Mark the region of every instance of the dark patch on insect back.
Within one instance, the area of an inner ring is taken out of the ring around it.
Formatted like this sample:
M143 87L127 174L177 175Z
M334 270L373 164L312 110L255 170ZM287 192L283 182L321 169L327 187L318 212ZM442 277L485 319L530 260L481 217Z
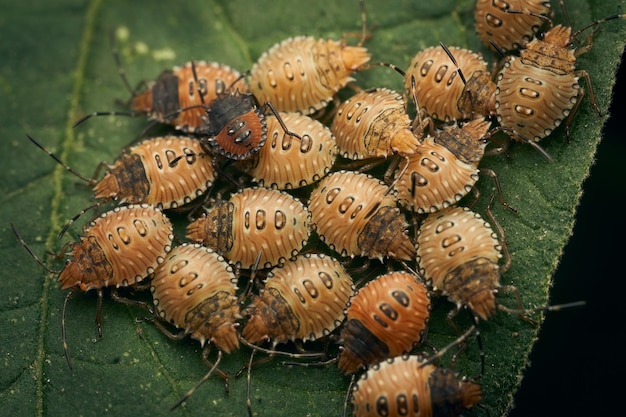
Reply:
M271 304L271 308L274 313L277 320L281 327L289 330L288 334L297 334L300 328L300 322L294 313L291 307L280 291L275 288L268 288L269 293L272 297L273 300Z
M480 399L477 395L469 396L466 393L464 384L470 384L471 389L475 390L478 385L468 381L460 382L457 376L453 371L443 368L435 368L428 378L428 385L430 389L430 397L432 408L432 416L459 416L468 409L466 403L472 403Z
M238 160L248 158L257 152L265 143L267 136L267 129L265 117L256 104L256 100L253 95L236 92L218 98L209 104L206 114L206 122L201 134L208 136L204 140L209 148L228 158Z
M348 319L344 325L342 332L342 344L345 346L350 346L349 356L358 359L358 363L365 364L375 363L389 357L389 347L368 329L360 320L354 319ZM339 364L341 369L343 362L341 358L345 351L341 351Z
M382 362L369 368L367 372L361 376L353 388L351 398L354 409L354 416L358 417L369 416L411 416L424 415L438 417L456 417L471 409L482 400L482 387L476 383L464 377L460 377L455 371L424 363L424 358L417 356L398 356Z
M231 317L226 317L226 312L229 312L236 305L237 299L232 294L227 291L218 291L211 296L204 299L187 312L185 316L185 326L193 331L197 331L203 327L208 327L217 328L220 322L231 322Z
M176 118L180 110L179 93L179 78L171 71L166 71L156 81L152 89L152 114L161 118L170 115L166 121L172 120Z
M397 119L402 118L402 112L394 108L390 108L382 111L375 119L370 126L364 138L365 140L365 148L371 151L375 150L381 147L379 142L384 141L389 141L390 139L386 137L386 132L391 131L393 132L395 127L397 124Z
M148 180L143 162L140 156L136 154L132 154L124 157L124 161L119 167L110 172L117 179L120 190L125 190L125 194L128 195L127 202L133 203L142 202L149 195L150 189L150 181Z
M414 248L406 232L407 224L399 210L394 207L384 206L379 208L376 212L369 220L358 236L357 244L363 253L374 254L380 254L397 259L410 260L414 257Z
M98 241L98 238L94 236L87 236L80 244L73 247L74 264L80 267L80 271L83 275L82 282L91 283L89 287L100 288L105 286L107 281L114 275L113 267L110 261L106 257ZM68 282L62 278L64 274L61 274L60 280L62 289L66 289L75 286L76 282Z
M214 249L219 253L227 253L232 249L234 241L233 230L233 221L235 208L234 203L227 201L216 201L210 211L204 216L190 224L187 228L187 237L193 240L201 243Z
M476 294L482 291L489 291L499 286L500 273L498 264L495 263L486 258L481 257L462 264L451 270L444 279L442 290L447 293L450 299L455 302L467 303Z
M437 133L434 137L434 142L444 147L454 154L461 162L472 165L479 163L484 155L484 143L478 138L465 132L461 128L445 129Z
M217 99L210 104L207 110L205 127L202 133L212 136L216 135L222 130L223 126L227 125L233 118L244 115L255 109L255 105L250 96L239 94L229 94Z
M161 265L156 269L151 288L158 316L184 330L184 335L188 334L206 347L205 342L215 344L220 351L230 353L239 347L236 321L241 318L239 305L236 295L236 279L229 264L213 250L199 244L184 243L172 250Z
M462 115L464 119L471 118L477 115L490 115L494 110L492 100L494 100L495 86L491 78L491 74L488 71L476 70L467 81L464 89L457 101L457 108Z
M247 312L251 317L241 333L243 337L253 343L257 343L265 337L270 339L274 339L275 343L283 342L295 338L300 329L300 321L289 304L279 289L273 287L269 287L247 308Z

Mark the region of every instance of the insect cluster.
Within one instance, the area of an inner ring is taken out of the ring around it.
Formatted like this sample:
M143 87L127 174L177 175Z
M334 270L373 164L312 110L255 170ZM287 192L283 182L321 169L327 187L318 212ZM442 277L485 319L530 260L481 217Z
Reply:
M538 144L563 122L568 128L584 94L577 81L585 77L592 105L597 108L590 83L593 75L577 68L572 44L581 34L557 23L549 1L476 1L476 30L486 49L492 49L496 69L491 71L481 53L441 43L416 52L410 62L385 64L404 75L402 92L383 85L365 86L356 80L358 72L390 70L376 66L366 44L377 32L368 33L362 4L362 34L356 43L303 36L288 38L268 48L249 69L234 69L221 62L188 61L131 90L129 112L143 114L167 134L143 139L124 150L113 165L101 164L105 176L84 177L46 148L43 138L28 138L92 188L94 202L71 218L59 235L73 230L73 223L92 210L104 211L86 224L78 241L67 244L68 259L62 271L51 270L36 256L14 226L17 237L35 259L58 276L62 290L98 292L97 323L100 334L102 293L109 290L115 300L136 306L144 318L173 340L189 337L200 343L208 373L173 406L202 399L191 395L214 372L224 379L227 392L233 379L221 365L223 355L246 349L251 352L248 375L254 384L254 367L281 354L298 361L309 356L326 356L313 366L337 366L350 382L344 406L356 416L459 415L479 405L489 388L478 383L485 370L454 370L456 356L473 355L484 364L484 353L472 347L481 325L503 310L531 321L519 290L512 284L502 284L512 263L503 230L476 186L482 174L491 177L504 216L524 216L506 200L508 190L500 187L497 173L480 165L484 158L516 157L509 141L527 142L549 159L553 158ZM438 311L448 312L448 329L431 329L431 316ZM450 343L441 347L430 341L429 332L448 334ZM448 367L437 364L455 346L460 347ZM63 325L63 344L69 364L72 350ZM586 52L591 46L591 37L577 51ZM268 358L252 360L260 352L268 353ZM468 309L465 320L456 316Z

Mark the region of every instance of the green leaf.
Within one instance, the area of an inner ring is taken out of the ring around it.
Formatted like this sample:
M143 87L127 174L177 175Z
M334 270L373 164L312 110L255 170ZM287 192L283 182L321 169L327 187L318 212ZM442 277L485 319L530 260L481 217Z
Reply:
M149 323L137 321L143 311L105 299L103 310L103 338L99 341L95 327L96 297L93 293L75 295L69 303L66 324L74 369L69 371L63 355L60 314L65 294L59 290L55 276L46 272L17 244L8 223L14 224L35 252L58 270L63 264L45 253L62 250L56 236L67 220L89 204L90 191L27 140L26 133L34 135L78 171L89 175L102 160L111 161L145 128L145 119L118 117L95 118L72 130L72 124L87 112L119 109L114 101L130 97L118 75L108 40L109 32L125 28L129 37L118 46L130 84L156 77L162 70L192 59L216 60L245 72L263 51L286 37L303 34L335 39L360 30L359 2L308 1L302 4L278 0L265 4L248 0L168 2L58 0L54 2L35 0L4 5L1 19L0 107L0 153L3 157L0 173L0 262L4 271L0 286L0 405L3 415L94 415L169 415L168 409L209 370L201 361L199 342L193 340L171 341ZM541 143L556 161L550 165L531 147L513 146L510 159L500 156L486 158L481 166L497 171L507 200L520 210L517 216L496 205L494 211L506 232L514 266L502 277L502 283L518 286L526 307L546 305L552 276L573 225L583 179L587 176L606 116L598 117L585 98L575 119L569 144L561 128ZM465 47L491 55L479 42L473 31L472 0L429 2L371 0L366 3L368 24L373 34L366 44L374 59L406 67L411 57L422 48L440 43ZM275 360L252 369L252 408L257 415L296 416L340 416L349 379L332 366L317 368L288 367ZM502 312L480 327L488 367L484 376L485 404L492 416L507 414L539 328ZM626 26L622 20L605 23L596 34L594 48L579 58L577 67L590 73L600 109L608 109L617 64L626 39ZM225 395L221 378L211 377L177 413L188 415L246 415L246 378L232 379L230 395ZM566 5L574 28L625 9L623 1L570 0ZM439 348L455 337L444 317L453 306L443 299L435 303L428 340ZM400 90L402 83L397 74L383 67L358 74L358 83L364 87L384 86ZM458 360L455 368L468 377L479 375L478 349L473 342ZM250 351L243 349L225 358L219 367L235 374L246 360ZM484 197L493 193L493 183L487 178L478 182ZM562 22L562 14L557 4L555 22ZM503 303L514 306L514 299L503 297Z

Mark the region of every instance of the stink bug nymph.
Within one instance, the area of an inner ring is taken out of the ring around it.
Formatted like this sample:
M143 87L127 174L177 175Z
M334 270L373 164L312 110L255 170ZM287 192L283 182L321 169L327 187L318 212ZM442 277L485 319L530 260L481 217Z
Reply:
M338 91L354 80L352 74L358 71L372 58L362 45L366 37L364 5L361 1L362 14L362 38L357 46L348 46L342 41L327 40L304 36L289 38L274 45L260 57L251 69L249 82L250 90L259 100L273 103L279 111L312 114L324 108Z
M242 318L240 314L239 299L235 294L237 289L237 279L231 266L220 256L211 249L200 245L184 243L171 251L156 269L150 287L158 317L183 330L177 333L171 333L160 321L152 320L170 339L179 340L188 335L200 342L203 347L202 359L210 368L208 373L171 408L176 408L192 395L195 389L205 381L215 371L224 379L228 390L228 375L217 368L222 356L222 352L230 353L239 348L238 320ZM211 345L215 345L219 350L217 359L214 364L208 361Z
M253 94L240 92L236 90L220 95L206 106L203 128L198 132L202 135L200 140L204 147L213 154L218 154L230 160L243 160L251 157L260 151L266 142L268 129L265 114L267 110L274 114L286 134L301 140L300 136L288 130L277 110L271 102L265 100L262 105Z
M419 141L411 129L411 121L406 111L406 106L402 96L396 92L385 88L376 88L357 93L339 105L331 126L342 156L351 159L363 159L377 157L386 157L396 154L413 154L419 145Z
M416 239L417 249L417 259L421 272L427 281L432 283L434 291L448 297L459 309L466 305L479 319L486 320L494 315L497 310L495 295L500 288L500 275L511 267L511 259L507 250L489 224L478 214L465 207L450 207L429 215L421 225ZM505 262L502 266L498 264L504 249ZM512 286L505 288L517 294L517 289Z
M477 0L475 8L475 23L476 31L481 41L487 46L502 52L514 51L522 47L533 38L538 31L549 19L552 9L549 0Z
M229 159L239 160L248 158L257 153L264 144L267 137L267 128L264 114L260 108L256 99L253 95L235 91L220 96L207 105L203 127L199 133L204 137L200 140L208 149Z
M194 61L161 73L156 80L145 83L147 88L140 92L131 91L133 95L130 106L132 110L146 113L151 120L172 125L175 129L190 133L197 133L203 126L204 105L230 90L246 93L247 87L244 77L237 71L226 65L214 62Z
M343 322L345 308L354 291L352 279L340 262L328 255L307 253L300 255L293 260L273 269L269 274L258 296L253 296L252 301L244 311L249 317L241 335L252 344L271 340L273 345L297 340L308 341L327 336Z
M473 116L465 110L466 106L459 106L458 102L467 90L466 84L475 85L473 81L469 83L473 76L481 80L488 74L487 65L481 54L457 47L442 48L433 46L423 50L413 57L406 72L404 81L407 94L411 94L413 89L412 78L415 78L415 95L419 104L419 108L429 117L445 122L467 119ZM461 68L467 78L465 83L457 68ZM450 54L455 57L456 65L450 60Z
M290 131L297 132L301 139L296 139L290 135L286 134L277 117L271 115L267 116L268 136L268 141L255 156L239 163L239 167L253 177L252 181L263 187L281 189L294 189L304 187L318 181L329 173L336 159L338 149L335 138L330 129L318 121L308 116L297 113L289 113L281 112L280 116Z
M125 301L116 295L115 288L130 286L143 280L154 271L171 249L174 236L171 223L161 210L146 204L117 207L110 211L104 213L88 224L78 242L67 243L70 258L63 269L59 271L51 270L33 253L14 228L13 229L20 242L37 262L52 273L57 274L61 289L70 289L63 308L63 340L65 353L70 369L71 365L65 337L64 319L67 302L74 291L79 290L85 292L93 289L97 291L99 301L97 311L96 320L99 335L101 336L101 307L104 288L113 288L112 295L116 300Z
M351 171L338 171L330 174L318 183L317 188L311 193L309 205L319 238L342 256L365 256L369 258L382 260L386 258L409 260L413 258L415 249L407 233L408 224L397 206L397 197L395 192L383 182L368 174Z
M247 93L248 89L243 75L231 67L221 63L204 61L191 61L164 71L155 80L143 81L135 89L129 83L113 38L111 37L112 51L121 79L132 96L125 105L131 109L131 113L113 112L94 112L83 117L76 122L75 126L93 116L146 114L151 121L166 124L186 133L197 133L202 126L205 105L227 91L236 90Z
M568 307L582 306L585 302L575 302L567 304L540 307L535 309L523 309L518 289L513 285L501 285L500 278L510 267L512 262L505 240L504 229L497 223L488 205L487 214L498 231L497 235L489 224L478 214L465 207L451 207L429 215L421 225L416 239L418 264L421 272L436 294L446 296L457 308L449 313L449 321L463 307L468 307L476 320L486 320L494 316L498 310L514 313L533 323L525 314L541 310L553 311ZM501 293L512 293L516 300L516 309L510 308L497 302L496 296ZM498 261L504 257L504 262L501 266Z
M353 406L353 416L358 417L399 417L403 416L436 417L458 417L478 404L483 398L482 386L464 377L460 377L457 372L430 364L426 364L424 358L417 356L397 356L376 364L360 377L350 394L350 398Z
M210 247L233 263L244 269L248 269L255 265L259 252L261 253L259 264L261 269L275 266L296 255L304 247L312 231L311 215L307 207L298 199L285 192L257 187L243 189L232 195L229 200L215 200L201 217L188 225L186 234L187 238Z
M484 155L487 144L486 136L491 123L480 117L460 126L448 126L423 139L421 145L414 154L406 155L397 170L395 185L400 205L418 214L431 213L456 204L471 191L478 195L475 186L480 174L488 175L494 180L501 204L513 211L517 211L504 200L497 175L492 170L477 168ZM389 168L394 168L393 163Z
M515 140L527 143L537 142L550 135L563 122L569 138L569 127L585 92L578 82L581 77L585 79L591 104L599 115L603 114L597 104L588 72L584 70L576 70L576 57L588 51L592 45L591 41L595 31L591 34L586 45L577 49L571 47L573 41L584 31L593 27L597 29L600 24L606 21L626 17L626 15L615 15L594 22L572 34L572 28L559 25L552 27L540 38L535 38L521 49L518 57L512 56L508 57L497 78L496 101L497 119L501 126L493 131L503 131Z
M426 285L413 274L403 271L398 271L382 275L369 282L352 297L346 310L346 322L342 328L340 335L341 349L338 361L339 369L347 375L388 358L408 353L421 342L426 331L430 314L430 295Z
M206 192L214 183L216 175L211 156L204 152L199 142L191 137L166 136L148 139L124 151L112 166L103 162L99 164L93 178L87 178L74 170L53 153L31 136L27 135L32 142L47 153L69 172L86 182L93 188L93 198L99 201L88 209L101 205L113 199L119 204L149 204L161 209L177 209L185 206ZM84 211L83 210L67 223L61 232L61 236ZM105 175L99 180L94 179L103 167L106 171Z

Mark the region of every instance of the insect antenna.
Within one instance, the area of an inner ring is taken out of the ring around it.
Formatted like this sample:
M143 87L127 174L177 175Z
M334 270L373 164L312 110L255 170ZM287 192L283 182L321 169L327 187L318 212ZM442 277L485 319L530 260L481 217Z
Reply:
M468 84L467 83L466 79L454 56L447 46L442 42L440 42L440 45L444 50L457 69L457 72L464 85Z
M607 21L618 19L622 19L626 18L626 14L618 14L609 16L595 21L589 24L578 30L571 35L571 39L576 39L579 35L585 31L590 28L595 27L593 31L588 38L587 45L583 47L581 51L575 55L579 55L583 53L588 51L591 47L591 39L596 32L599 28L600 24L601 24Z
M357 45L358 46L362 46L369 36L367 32L367 22L366 15L365 2L364 0L360 0L361 23L361 25L362 32L361 33L361 37Z
M304 358L317 358L322 357L326 354L323 352L307 352L295 353L263 348L250 342L239 335L238 338L241 343L248 347L270 355L268 360L277 355L285 356L291 358L297 359ZM284 364L292 365L296 365L308 366L308 364L293 363L289 362L284 362ZM243 372L243 370L239 370L236 376L240 376ZM333 363L334 359L328 362ZM266 361L262 359L261 361ZM258 361L254 363L259 363Z
M145 85L145 81L142 81L137 88L133 88L130 84L126 75L126 73L122 64L120 56L115 39L114 31L109 31L109 39L111 51L120 77L127 90L131 93L132 97L136 97L138 95L137 91L139 86Z
M434 126L434 122L431 117L427 116L424 110L420 108L417 96L417 92L416 79L414 74L411 74L411 96L416 112L416 116L412 123L411 127L414 133L420 132L423 136L428 132L434 134L435 129Z
M53 270L46 265L34 252L30 247L23 239L14 224L10 223L13 232L19 242L27 251L36 262L48 272L52 274L59 275L62 271L60 270Z
M404 78L406 78L406 72L399 67L394 64L385 62L369 62L371 63L364 64L362 68L365 70L370 69L377 66L382 67L386 67L391 69L395 71L399 74Z
M65 298L62 310L61 320L62 340L65 358L70 370L72 369L72 364L69 352L66 335L66 327L65 323L66 311L68 302L74 292L70 290ZM14 234L20 243L40 266L44 268L49 273L57 275L61 273L61 270L53 270L46 265L34 252L23 239L15 226L11 223L10 225Z
M120 77L125 87L131 93L131 99L123 105L128 106L131 100L139 95L137 91L140 86L145 85L145 81L142 81L137 88L133 88L130 84L122 64L118 49L115 41L115 37L113 31L110 31L109 36L109 40L112 54ZM144 114L142 112L128 111L105 111L100 112L94 112L86 115L77 120L72 126L74 128L81 124L89 118L101 116L115 116L138 117Z
M497 308L502 311L512 314L523 315L526 319L536 323L534 320L526 316L531 313L542 312L555 311L559 311L570 308L574 308L583 307L586 305L586 301L582 300L578 301L554 305L549 305L532 308L523 309L507 307L501 304L498 304Z
M217 358L215 362L207 373L189 390L183 395L184 396L169 409L172 411L179 407L183 403L192 396L196 389L204 383L208 379L216 369L222 358L222 351L218 349L218 354ZM207 348L211 345L207 345L206 344ZM206 348L205 348L205 350L211 350ZM204 353L203 351L203 356L205 356Z
M504 58L506 55L505 51L492 41L489 41L490 44L494 49L499 56L500 58Z
M567 26L571 27L571 19L570 19L568 11L563 0L559 0L559 3L561 7L561 9L563 13L564 21L566 22Z
M88 185L93 187L98 181L94 178L88 178L76 171L64 162L55 154L29 134L26 136L38 147L45 152L69 172L80 179L88 183ZM98 208L110 200L111 199L106 198L82 210L66 223L56 238L60 240L72 224L81 216L90 210Z
M69 369L71 370L73 369L71 360L69 352L69 347L67 341L66 322L65 324L66 315L66 311L69 299L70 299L74 291L70 290L66 296L63 305L61 317L61 321L62 341L64 353Z
M251 70L246 70L246 71L239 75L228 87L229 88L225 88L219 87L221 88L216 90L223 92L228 91L232 92L235 85L246 77L250 76ZM244 93L246 91L242 92L239 92L238 89L236 91L240 93Z
M82 180L86 182L91 186L96 185L96 180L92 178L88 178L76 171L64 162L55 154L51 151L29 134L26 135L32 143L33 143L38 147L45 152L67 171Z
M202 103L203 108L206 104L205 100L206 92L207 91L203 91L197 72L197 71L194 59L191 62L191 67L194 80L198 94Z
M26 136L38 147L45 152L69 172L80 179L86 182L89 186L93 187L98 181L94 178L88 178L76 171L64 162L55 154L29 134ZM101 206L110 200L108 199L104 199L82 210L66 224L58 235L58 239L61 239L67 230L81 215L90 210Z
M540 18L539 19L551 24L552 23L552 19L548 16L529 11L525 10L523 10L507 9L509 8L501 10L505 13L513 14L528 15L533 17ZM564 10L566 16L565 20L569 23L569 16L567 16L567 12Z
M239 304L242 305L244 304L246 299L252 294L252 289L256 280L256 276L262 255L262 251L259 251L254 264L252 268L250 276L246 287L239 298Z
M251 370L253 362L253 358L256 351L256 349L252 349L248 363L247 373L246 400L246 407L248 412L248 416L251 417L253 416L252 410L251 399Z
M206 109L208 107L204 104L195 104L197 105L192 105L182 108L173 111L169 113L166 113L162 116L164 120L168 120L173 119L182 113L191 110L195 109L200 108ZM151 130L160 125L160 122L157 120L150 120L147 126L137 135L135 139L132 143L136 142L142 138L146 137ZM144 113L139 113L140 116Z
M356 380L356 374L353 374L350 380L350 382L348 386L344 400L343 412L342 417L347 417L347 414L348 404L352 396L352 391L354 387Z
M263 106L263 108L269 108L270 110L276 118L284 132L288 135L302 141L302 140L301 136L295 133L290 131L287 127L275 106L270 102L265 102ZM255 101L256 101L256 97L253 96Z
M526 143L532 147L537 151L545 158L550 162L554 162L553 158L552 158L548 152L544 149L539 144L518 132L514 129L503 126L497 126L488 133L484 138L488 140L492 137L497 133L501 131L511 136L515 136L519 138L522 142ZM493 154L494 153L498 153L498 150L494 150Z
M87 120L93 117L106 116L115 116L138 117L144 114L140 112L125 111L127 112L121 111L100 111L96 112L93 112L83 116L73 123L72 127L74 128L78 126Z
M75 221L88 211L94 209L95 209L105 204L105 203L109 201L105 199L83 209L68 221L59 233L57 237L58 240L60 240Z
M361 47L370 36L367 31L367 25L365 4L365 0L360 0L361 28L360 39L356 46ZM342 43L345 45L347 37L357 37L360 35L356 33L344 33L342 39Z
M452 348L459 345L467 340L472 333L475 333L477 337L477 340L480 340L479 336L479 331L475 321L464 333L460 335L453 341L447 345L440 349L435 354L431 356L423 362L420 366L420 368L432 363L439 359L448 352ZM482 350L482 342L478 341L481 353L481 375L484 374L484 369L485 365L484 360L484 353ZM455 359L458 354L457 352L454 356Z

